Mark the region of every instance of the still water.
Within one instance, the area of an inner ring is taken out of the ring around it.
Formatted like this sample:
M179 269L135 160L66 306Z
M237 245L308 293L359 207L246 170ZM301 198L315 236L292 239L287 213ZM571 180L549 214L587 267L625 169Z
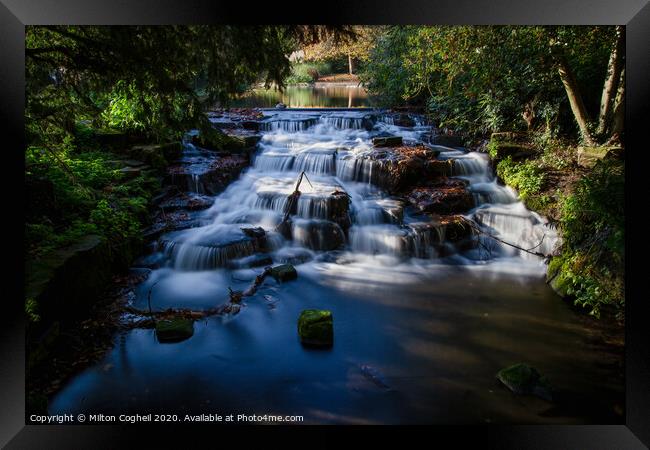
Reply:
M263 107L274 107L279 103L283 103L288 107L299 108L316 107L320 108L329 107L345 108L366 107L371 106L371 100L364 88L356 85L332 85L328 86L289 86L282 92L275 89L257 89L235 101L232 107Z

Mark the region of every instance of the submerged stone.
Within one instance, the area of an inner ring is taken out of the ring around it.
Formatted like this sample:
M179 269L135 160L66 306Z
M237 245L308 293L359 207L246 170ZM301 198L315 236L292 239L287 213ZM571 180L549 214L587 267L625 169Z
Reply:
M293 280L297 278L297 272L294 266L290 264L285 264L273 267L272 266L270 273L277 281L282 282Z
M536 369L524 363L520 363L503 369L497 373L497 379L507 387L514 393L520 395L534 395L548 401L552 401L552 389L547 379L541 376Z
M310 309L308 310L303 310L298 320L298 332L302 343L307 346L326 347L332 346L333 342L333 321L331 311L323 310Z
M155 328L158 341L162 343L166 343L179 342L190 338L194 332L194 323L192 319L174 318L173 319L163 320L156 322L156 326Z

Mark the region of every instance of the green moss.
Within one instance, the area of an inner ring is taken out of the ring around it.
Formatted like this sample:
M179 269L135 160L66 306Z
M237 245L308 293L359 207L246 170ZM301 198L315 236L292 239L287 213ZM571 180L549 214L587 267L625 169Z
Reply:
M169 320L161 320L156 323L156 335L160 343L161 342L179 342L190 338L194 332L194 323L192 319L174 318Z
M310 309L310 310L303 310L298 320L298 332L303 344L314 346L331 346L333 342L333 321L331 311Z

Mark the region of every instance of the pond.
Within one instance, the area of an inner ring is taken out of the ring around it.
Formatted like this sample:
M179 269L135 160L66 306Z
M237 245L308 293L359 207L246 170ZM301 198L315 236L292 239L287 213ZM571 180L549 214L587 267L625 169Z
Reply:
M259 107L265 108L274 107L281 102L289 107L298 108L319 108L328 107L347 108L366 107L371 106L371 99L364 88L356 85L326 84L312 86L294 85L286 87L283 93L275 89L256 89L235 101L232 106L248 108Z

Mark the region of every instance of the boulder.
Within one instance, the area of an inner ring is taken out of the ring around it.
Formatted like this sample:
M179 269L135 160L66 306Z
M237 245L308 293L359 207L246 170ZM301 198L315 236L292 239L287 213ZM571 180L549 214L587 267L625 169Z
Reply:
M179 342L190 338L194 333L194 323L192 319L177 318L162 320L156 322L155 330L158 341L162 343L166 343Z
M577 161L579 165L589 168L594 166L597 161L605 158L606 157L615 157L618 155L622 154L623 150L621 147L611 146L579 146L577 150Z
M435 183L413 189L407 196L408 201L421 212L426 213L446 214L461 213L468 211L474 207L474 200L472 194L467 188L467 184L464 180L447 178Z
M512 142L508 142L497 140L491 140L487 147L491 157L497 161L509 157L513 159L524 159L533 156L535 152L532 148L526 145Z
M518 395L534 395L548 401L552 401L552 389L547 379L541 376L536 369L524 363L519 363L501 370L496 374L497 379L507 387L514 393Z
M463 140L461 136L455 135L447 135L435 134L430 137L430 143L432 144L439 145L447 147L463 147Z
M396 147L402 145L402 136L388 136L386 137L377 137L373 138L373 146L378 147Z
M331 347L333 343L333 321L331 311L323 310L310 309L308 310L303 310L298 320L298 331L302 344L307 346L322 347Z
M277 281L282 282L293 280L297 278L297 272L293 265L289 264L285 264L273 267L272 266L270 273Z
M428 174L427 166L428 162L435 159L439 152L424 146L411 147L407 146L399 146L395 148L378 148L369 153L360 163L365 164L372 164L372 169L367 171L372 174L371 182L391 193L395 193L400 192L423 181Z

